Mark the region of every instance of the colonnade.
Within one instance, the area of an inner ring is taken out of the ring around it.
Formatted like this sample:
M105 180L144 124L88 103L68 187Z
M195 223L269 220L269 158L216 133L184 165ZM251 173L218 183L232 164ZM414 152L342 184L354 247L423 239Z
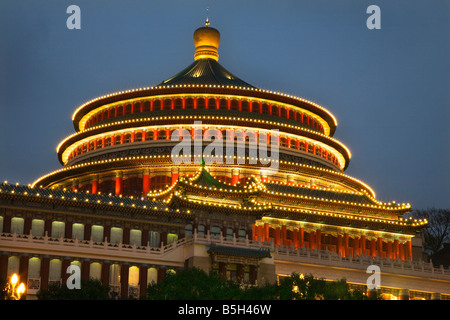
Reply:
M85 129L101 121L126 115L146 112L151 111L198 109L225 110L256 113L269 115L292 120L308 126L324 133L324 128L318 119L311 114L299 111L284 105L273 104L272 102L254 101L249 99L245 99L225 97L213 97L199 96L187 97L171 97L151 99L118 104L107 109L100 110L89 118L86 122Z
M367 256L404 260L412 260L412 244L410 240L392 239L387 239L380 236L367 235L362 232L354 235L344 231L336 231L337 235L331 235L327 233L323 233L321 229L306 229L303 227L288 229L287 225L277 226L271 226L267 223L257 225L253 224L253 240L269 241L273 241L275 245L292 246L299 248L305 248L321 250L328 250L336 253L344 257L354 257L357 255L369 255Z

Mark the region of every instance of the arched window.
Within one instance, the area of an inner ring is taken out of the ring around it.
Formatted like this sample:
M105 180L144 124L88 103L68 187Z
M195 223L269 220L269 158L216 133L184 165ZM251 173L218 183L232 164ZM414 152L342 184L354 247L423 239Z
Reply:
M168 233L167 236L167 245L169 245L177 241L178 241L178 235L173 233Z
M193 228L192 224L187 224L184 229L185 231L185 236L191 236L193 233Z
M210 229L210 235L214 237L219 238L221 234L221 229L217 226L212 226Z
M198 98L197 101L197 109L205 109L206 107L205 99L203 98Z
M182 100L181 98L177 98L176 100L175 98L174 105L174 109L182 109L182 104L183 106Z
M247 100L243 100L241 101L242 111L247 112L249 112L250 111L249 106L249 102Z
M246 230L242 229L239 229L238 234L238 239L241 240L246 240L247 235Z
M150 101L145 101L143 107L143 112L147 112L150 111Z
M61 221L54 221L52 222L51 231L51 237L58 238L63 237L64 239L65 231L65 223Z
M92 262L90 265L89 276L89 278L96 279L96 280L100 280L101 278L101 272L102 266L100 263L96 262Z
M219 109L222 110L227 110L228 108L228 103L226 99L220 99L219 104Z
M104 227L99 225L92 225L91 230L91 236L93 241L96 242L103 242Z
M157 111L161 110L161 100L157 99L159 100L154 100L153 103L153 111Z
M130 232L130 244L133 245L133 244L137 246L141 246L142 232L141 230L133 229L131 229Z
M80 240L84 240L84 224L77 223L73 223L72 226L72 239L78 238L76 239Z
M149 231L149 234L148 239L150 247L156 247L156 248L161 246L160 233L155 231Z
M162 109L167 110L173 109L172 108L172 99L164 99L164 108Z
M187 98L186 100L186 104L185 108L188 109L193 109L194 107L194 99L192 98Z
M110 238L109 242L115 244L121 243L123 238L123 230L122 228L112 227L110 231Z
M31 227L32 235L35 236L44 236L44 220L40 219L34 219L33 218Z
M233 98L230 102L230 110L239 110L239 101L234 99Z
M198 235L205 235L205 226L203 225L198 225L197 230Z

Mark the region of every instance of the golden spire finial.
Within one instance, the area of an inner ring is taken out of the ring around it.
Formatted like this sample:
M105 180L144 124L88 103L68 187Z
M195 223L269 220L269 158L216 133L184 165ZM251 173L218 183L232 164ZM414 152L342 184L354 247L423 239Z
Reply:
M207 17L205 22L205 26L209 26L210 25L209 18L209 7L207 7Z
M218 49L220 41L220 34L218 30L214 28L209 26L210 24L208 15L209 11L209 7L207 7L207 16L205 26L198 28L194 33L194 43L196 50L194 56L195 60L204 59L213 59L217 61L219 57L218 53Z

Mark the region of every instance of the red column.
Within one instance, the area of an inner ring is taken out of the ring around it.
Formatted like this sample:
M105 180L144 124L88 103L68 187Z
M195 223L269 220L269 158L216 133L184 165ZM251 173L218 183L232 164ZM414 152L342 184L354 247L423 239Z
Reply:
M398 259L399 245L399 240L397 239L394 240L393 255L393 259Z
M77 191L78 189L78 179L74 179L72 183L72 191Z
M349 255L349 235L348 233L344 233L344 251L343 249L344 253L343 256L348 257Z
M361 254L360 251L360 241L359 237L355 237L353 242L354 244L354 250L353 250L355 255L359 255Z
M129 273L129 265L123 264L122 263L120 270L120 274L121 274L120 278L121 292L121 297L126 299L127 297L128 299L128 291L129 285L128 287Z
M404 245L405 244L401 243L399 245L399 257L401 260L405 260L405 254Z
M322 230L318 229L316 231L316 248L319 250L321 250L321 231Z
M266 223L265 222L264 227L265 241L269 241L269 225L270 224Z
M338 235L337 238L337 244L336 251L339 255L343 256L342 243L342 235Z
M145 169L143 175L143 195L146 196L150 190L150 177L149 170L147 169Z
M388 241L387 244L387 258L392 259L393 255L392 257L392 241Z
M109 280L110 274L110 263L106 262L103 262L101 268L101 281L104 286L109 286L110 282L110 278Z
M268 182L268 178L266 174L262 173L261 174L261 182Z
M293 229L292 233L293 237L292 242L293 240L293 245L294 247L298 247L298 231L297 229Z
M123 173L120 171L121 172L117 172L116 176L115 193L117 195L119 195L123 193Z
M275 238L274 240L276 241L274 241L276 245L280 245L280 229L281 228L277 227L275 229Z
M86 260L82 260L84 261L81 261L81 279L87 281L89 279L90 267L90 261Z
M378 237L377 242L377 246L378 256L380 257L384 257L383 246L383 241L381 237Z
M288 175L287 178L287 184L290 185L294 185L294 176L292 175Z
M95 175L92 182L92 191L91 189L92 194L97 194L98 192L99 183L99 179L98 175Z
M8 268L8 260L9 256L6 254L1 254L0 252L0 277L6 279Z
M301 248L303 248L303 244L305 243L303 243L305 240L305 233L303 228L300 228L299 231L299 237L298 242L299 240L298 246Z
M140 296L146 296L147 288L147 284L148 280L147 278L148 270L148 266L140 266L139 269L139 278Z
M40 271L41 283L40 285L41 289L46 289L48 288L49 274L49 266L50 258L46 257L42 258L41 259L41 267Z
M231 183L234 187L235 186L238 184L239 180L239 169L232 169L232 178Z
M312 250L316 248L315 243L315 232L313 231L311 231L309 235L309 246L311 250L312 248Z
M21 282L24 282L24 284L27 284L28 278L28 272L29 260L29 256L20 256L19 269L19 277ZM23 295L21 299L22 300L26 299L26 295Z
M287 237L287 229L286 225L282 225L281 230L281 240L283 245L284 245L288 244L286 243Z
M179 175L179 168L177 167L172 167L171 172L172 181L172 185L174 184L178 181Z
M61 278L63 287L65 285L66 285L67 280L69 276L69 273L67 273L67 269L70 265L70 260L68 259L62 259L61 270Z
M410 260L411 262L412 258L412 245L411 241L407 241L406 244L406 260Z
M362 255L366 255L366 240L365 235L361 235L360 240L360 245L361 243L360 250Z
M376 255L376 241L375 239L371 239L370 254L373 257L377 256Z

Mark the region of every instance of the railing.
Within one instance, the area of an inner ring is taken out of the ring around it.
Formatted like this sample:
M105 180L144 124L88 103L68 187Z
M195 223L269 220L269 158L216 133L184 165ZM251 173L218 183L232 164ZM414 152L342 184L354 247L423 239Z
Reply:
M285 247L281 245L279 246L275 246L273 252L275 260L299 261L297 262L305 261L314 262L318 264L331 264L337 266L346 266L360 269L364 269L369 265L378 265L383 272L389 272L407 274L417 273L426 274L432 274L438 276L443 275L450 280L450 268L444 268L443 266L435 267L432 262L416 261L407 261L385 258L375 257L363 255L357 255L353 257L343 257L340 255L330 251L322 250L313 250L306 248Z
M343 257L333 252L325 250L314 250L307 248L300 248L274 245L274 241L266 242L249 240L248 238L225 237L221 235L211 235L209 232L205 234L200 234L196 233L177 240L170 244L157 247L151 247L148 242L146 246L141 246L119 243L111 243L107 241L101 242L90 240L67 239L62 237L58 238L43 236L26 235L13 233L0 233L0 241L6 241L17 242L21 248L30 248L29 244L36 244L54 246L78 248L91 248L111 251L111 253L123 253L128 257L128 253L141 254L147 258L153 258L158 259L180 247L192 244L202 244L209 247L212 243L227 246L254 249L269 249L274 260L297 262L305 262L361 269L365 269L369 265L378 265L384 272L388 272L422 276L426 274L432 277L450 279L450 268L444 268L442 265L438 267L434 266L432 262L416 261L406 261L362 255L357 255L353 257ZM176 261L179 263L184 263L184 261Z
M71 247L104 249L112 251L120 251L140 253L155 255L161 255L171 251L171 250L182 245L187 241L184 238L167 245L160 244L162 245L159 247L151 247L148 242L146 246L138 246L134 244L113 243L109 242L105 239L103 242L95 241L92 238L89 240L70 239L61 237L58 238L46 236L37 236L13 233L0 233L0 241L5 241L22 243L24 248L26 243L41 244L41 245L58 246Z

